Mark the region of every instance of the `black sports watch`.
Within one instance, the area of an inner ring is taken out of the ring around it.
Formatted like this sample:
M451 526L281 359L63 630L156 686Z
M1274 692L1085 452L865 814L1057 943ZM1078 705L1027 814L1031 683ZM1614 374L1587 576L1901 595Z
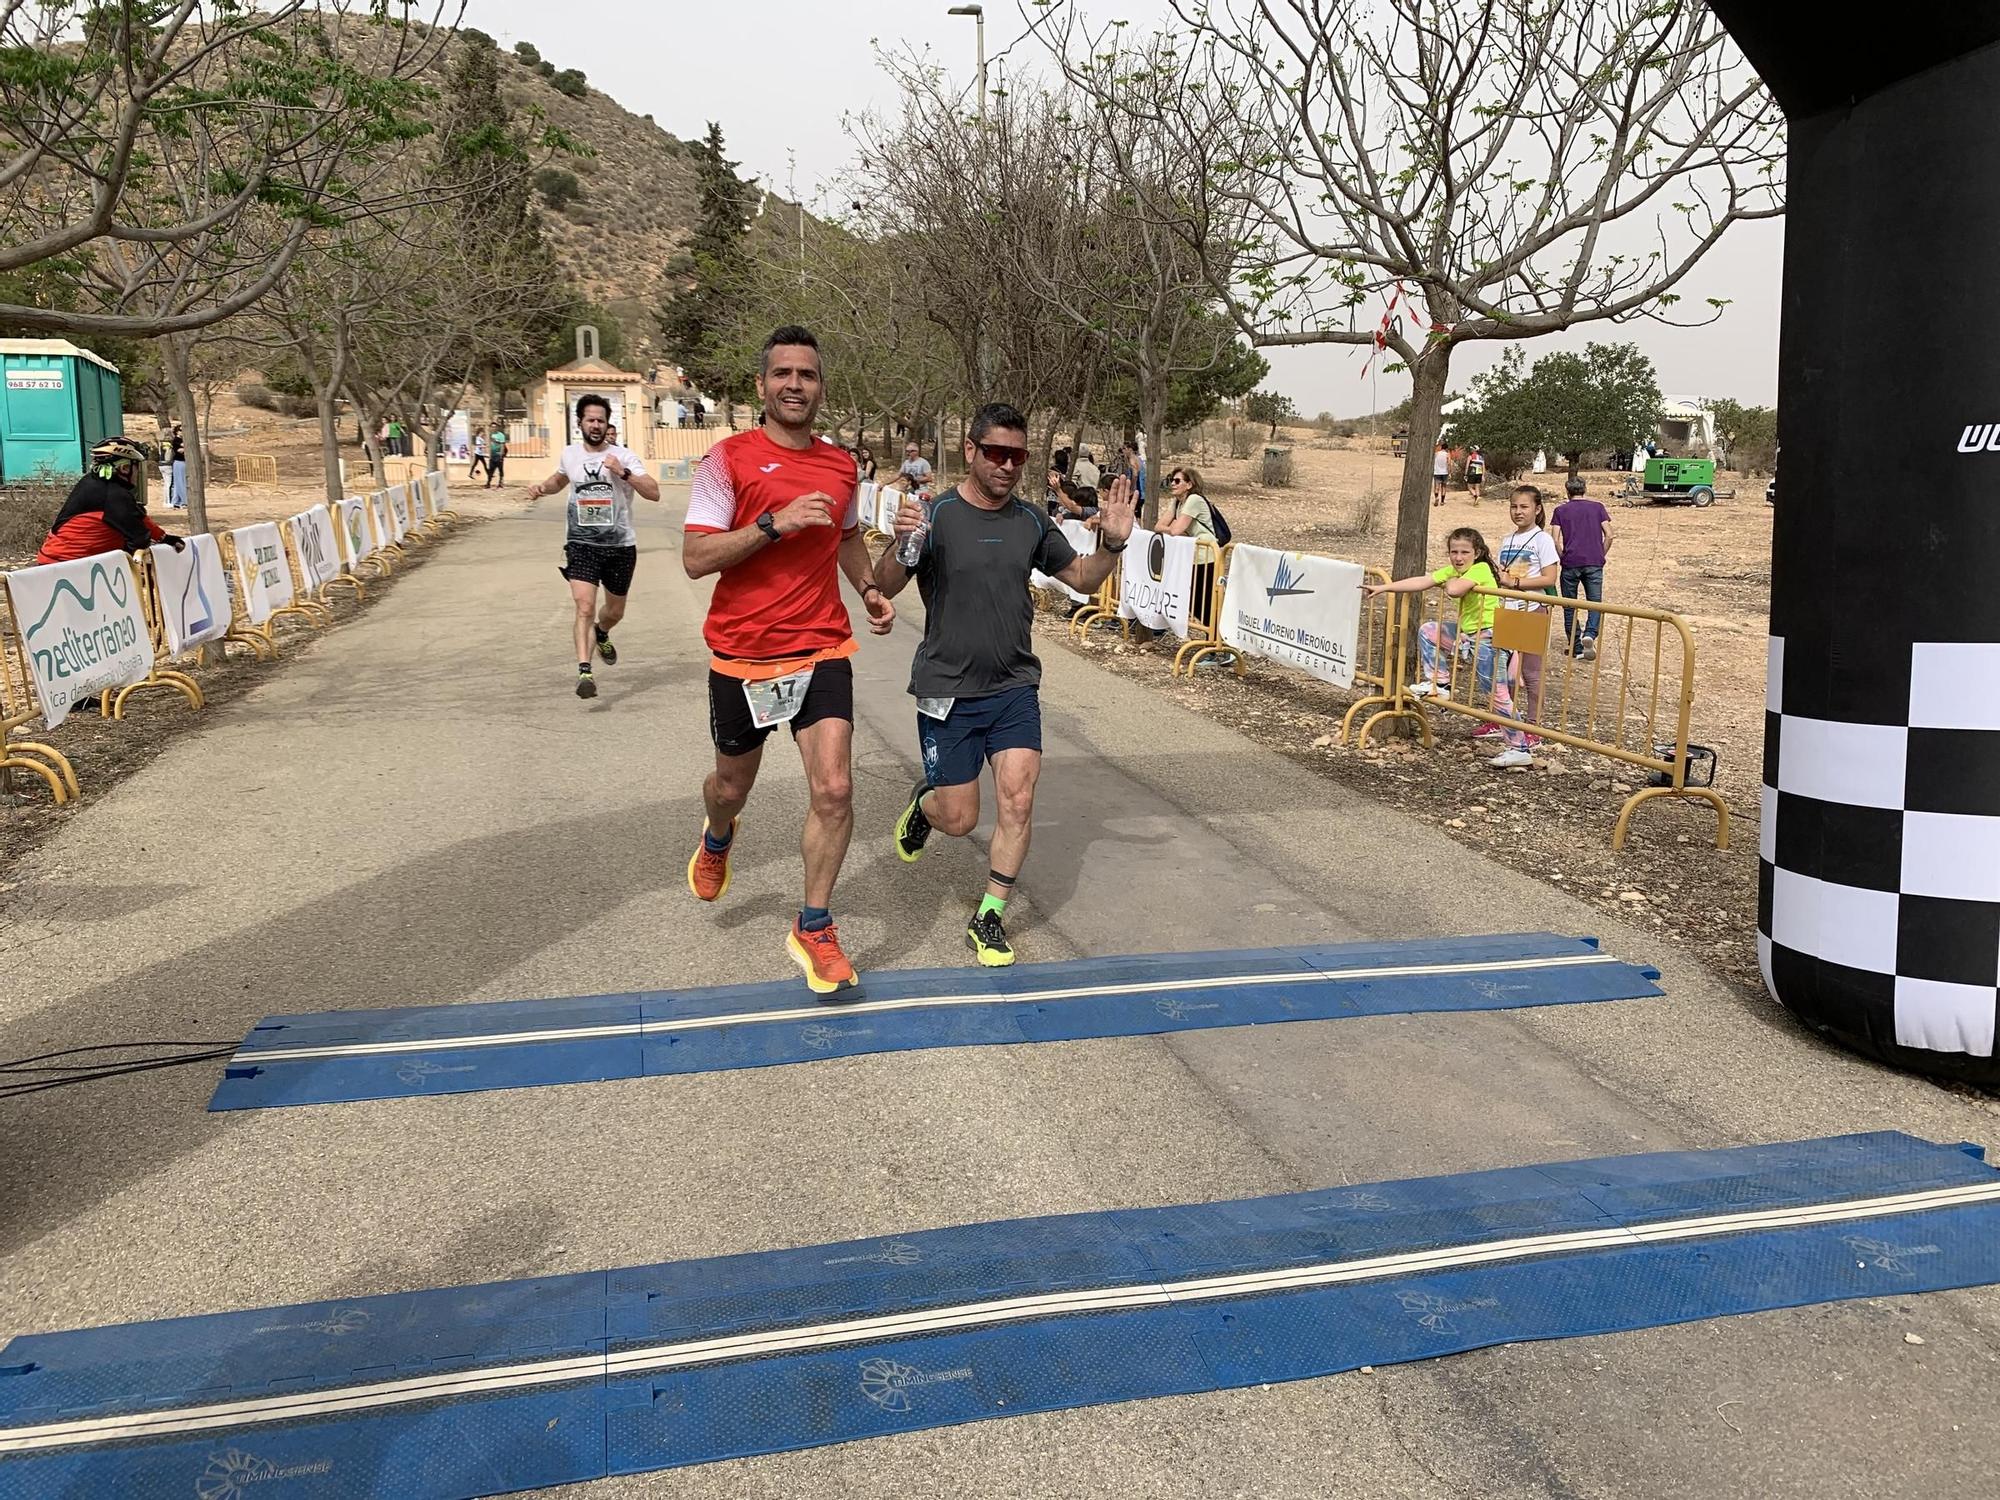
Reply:
M1112 555L1116 555L1123 552L1129 544L1129 538L1127 542L1121 543L1116 546L1112 546L1107 542L1101 544L1101 549Z
M776 527L772 512L766 511L755 518L755 525L770 541L775 542L781 539L781 534Z

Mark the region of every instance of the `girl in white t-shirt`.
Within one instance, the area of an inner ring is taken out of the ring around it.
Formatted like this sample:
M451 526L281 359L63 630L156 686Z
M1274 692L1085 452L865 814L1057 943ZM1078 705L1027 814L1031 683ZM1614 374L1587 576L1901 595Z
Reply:
M1510 498L1510 516L1514 529L1497 547L1496 570L1501 587L1527 592L1544 591L1553 594L1560 575L1560 559L1552 535L1546 530L1543 495L1535 485L1520 485ZM1515 711L1528 722L1540 722L1543 654L1515 651L1509 672L1517 686ZM1540 743L1540 736L1529 733L1508 736L1508 749L1490 763L1499 766L1528 764L1530 750ZM1503 607L1512 610L1532 610L1546 619L1547 612L1518 601L1505 601Z

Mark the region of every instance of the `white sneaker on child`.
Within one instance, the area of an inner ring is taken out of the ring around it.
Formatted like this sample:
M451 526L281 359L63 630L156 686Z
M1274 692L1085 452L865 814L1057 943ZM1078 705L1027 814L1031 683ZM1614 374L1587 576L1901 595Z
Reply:
M1533 764L1534 758L1527 750L1516 748L1509 748L1487 762L1489 766L1503 769L1529 766Z

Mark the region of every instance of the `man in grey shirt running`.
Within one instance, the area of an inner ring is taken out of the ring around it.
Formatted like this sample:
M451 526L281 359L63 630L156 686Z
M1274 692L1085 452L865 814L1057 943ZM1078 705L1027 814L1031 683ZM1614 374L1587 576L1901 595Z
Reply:
M910 692L917 698L919 742L924 772L895 828L896 853L907 863L918 859L933 828L955 837L969 833L978 822L980 767L992 763L998 810L987 887L967 930L967 941L983 966L1006 966L1015 960L1003 926L1005 908L1028 852L1034 792L1041 764L1040 664L1032 649L1031 571L1039 571L1082 593L1092 592L1118 565L1134 524L1132 486L1121 477L1101 500L1098 550L1081 558L1047 517L1012 493L1028 460L1026 419L1013 407L996 402L979 408L970 425L964 451L969 478L933 501L922 555L912 571L899 562L894 540L876 564L875 583L892 598L915 576L927 613L924 638L913 659ZM925 509L911 497L903 499L894 522L898 538L926 526Z
M576 696L587 699L598 695L592 667L592 647L608 666L618 660L609 633L623 617L637 561L637 533L633 526L632 501L634 494L657 503L661 490L636 453L611 441L609 400L589 393L578 400L575 413L583 441L566 446L554 472L531 490L532 499L570 489L564 563L558 570L568 583L574 603L574 638L578 660Z

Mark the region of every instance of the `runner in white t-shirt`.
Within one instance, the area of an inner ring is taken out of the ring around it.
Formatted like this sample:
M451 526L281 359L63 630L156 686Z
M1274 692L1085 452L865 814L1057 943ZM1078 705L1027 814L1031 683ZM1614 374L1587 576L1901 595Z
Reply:
M656 503L661 498L657 480L647 474L636 452L609 442L610 405L602 395L585 395L576 402L576 418L584 440L564 448L555 472L535 486L530 496L538 498L569 488L565 561L559 571L568 582L575 605L574 636L578 658L577 697L595 698L597 689L592 672L592 649L609 665L618 660L609 634L623 616L638 552L632 510L634 493Z

